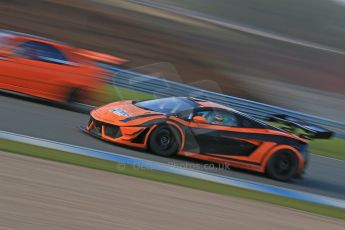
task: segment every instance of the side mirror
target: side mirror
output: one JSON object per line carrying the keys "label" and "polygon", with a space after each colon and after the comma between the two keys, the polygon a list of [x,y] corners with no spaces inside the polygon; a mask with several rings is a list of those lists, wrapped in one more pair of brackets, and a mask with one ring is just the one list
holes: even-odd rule
{"label": "side mirror", "polygon": [[199,123],[207,123],[207,119],[205,117],[201,116],[194,116],[193,119],[194,122]]}

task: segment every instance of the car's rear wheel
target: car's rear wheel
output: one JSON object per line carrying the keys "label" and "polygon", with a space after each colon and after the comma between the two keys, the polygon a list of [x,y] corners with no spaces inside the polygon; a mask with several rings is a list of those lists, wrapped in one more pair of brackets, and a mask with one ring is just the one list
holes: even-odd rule
{"label": "car's rear wheel", "polygon": [[269,176],[274,179],[283,181],[287,181],[294,177],[295,176],[298,169],[298,159],[295,153],[292,151],[288,149],[281,149],[274,153],[269,160],[266,171]]}
{"label": "car's rear wheel", "polygon": [[178,151],[181,143],[181,138],[179,132],[174,127],[167,125],[161,125],[157,127],[156,127],[151,134],[149,140],[149,146],[151,151],[155,154],[162,156],[166,156],[166,157],[175,155]]}

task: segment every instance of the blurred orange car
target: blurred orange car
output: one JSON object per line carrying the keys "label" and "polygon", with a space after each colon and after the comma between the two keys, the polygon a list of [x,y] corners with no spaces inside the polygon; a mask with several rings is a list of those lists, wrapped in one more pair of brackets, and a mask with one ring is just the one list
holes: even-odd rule
{"label": "blurred orange car", "polygon": [[26,34],[8,31],[0,31],[0,89],[5,90],[13,91],[58,102],[72,104],[76,102],[81,102],[90,101],[92,96],[101,89],[105,79],[111,75],[105,70],[97,65],[97,61],[120,65],[126,62],[127,60],[105,54],[87,50],[75,48],[63,43],[40,37]]}

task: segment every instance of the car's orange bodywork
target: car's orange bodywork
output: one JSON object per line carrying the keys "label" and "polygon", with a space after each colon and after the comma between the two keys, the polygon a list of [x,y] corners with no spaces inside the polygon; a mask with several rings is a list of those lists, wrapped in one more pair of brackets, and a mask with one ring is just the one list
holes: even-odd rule
{"label": "car's orange bodywork", "polygon": [[[80,98],[87,101],[91,99],[89,97],[99,90],[107,77],[109,77],[109,73],[103,69],[97,66],[95,61],[104,61],[117,64],[123,64],[126,60],[100,53],[80,49],[58,42],[39,37],[15,33],[0,33],[0,89],[13,91],[58,102],[67,102],[70,98],[72,92],[78,90]],[[25,44],[48,47],[50,50],[40,50],[35,47],[30,50],[31,54],[23,55],[22,53],[27,51],[31,47],[26,47]],[[51,50],[55,51],[63,58],[63,60],[55,59]],[[33,54],[42,56],[33,58]],[[36,54],[40,52],[45,54]]]}
{"label": "car's orange bodywork", "polygon": [[[98,137],[111,142],[128,146],[145,149],[149,148],[149,141],[150,135],[159,125],[166,124],[175,128],[178,132],[181,138],[181,142],[177,154],[202,160],[264,173],[266,169],[268,162],[272,155],[280,149],[290,150],[298,157],[298,166],[297,173],[303,173],[307,159],[305,151],[307,145],[306,141],[294,135],[275,128],[268,125],[267,128],[232,127],[196,122],[190,119],[184,119],[175,114],[164,114],[139,108],[131,101],[122,101],[113,103],[97,108],[90,113],[91,117],[90,121],[85,131]],[[231,146],[222,145],[225,143],[210,142],[211,145],[221,145],[225,147],[213,149],[221,149],[221,153],[206,147],[207,150],[196,150],[187,146],[194,141],[190,134],[190,129],[195,136],[194,130],[203,130],[217,136],[222,142],[226,142],[227,138],[240,144],[254,146],[253,151],[247,153],[242,155],[235,153]],[[205,108],[224,109],[236,113],[238,112],[229,108],[215,103],[196,100],[201,108]],[[112,128],[117,130],[116,134],[109,132]]]}

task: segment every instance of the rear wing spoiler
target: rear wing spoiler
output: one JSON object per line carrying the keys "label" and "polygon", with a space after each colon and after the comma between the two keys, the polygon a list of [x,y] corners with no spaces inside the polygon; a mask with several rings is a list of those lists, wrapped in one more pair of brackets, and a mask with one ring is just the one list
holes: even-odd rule
{"label": "rear wing spoiler", "polygon": [[74,52],[77,54],[89,59],[91,59],[95,61],[107,63],[109,64],[122,65],[127,62],[128,62],[128,60],[114,56],[98,52],[84,49],[78,49]]}
{"label": "rear wing spoiler", "polygon": [[281,114],[276,114],[271,116],[266,120],[273,122],[275,122],[289,126],[282,129],[285,129],[283,130],[293,133],[297,128],[301,129],[306,133],[298,135],[302,138],[307,139],[330,139],[334,134],[334,132],[324,128],[317,125],[312,124],[300,119],[291,117],[287,115]]}

